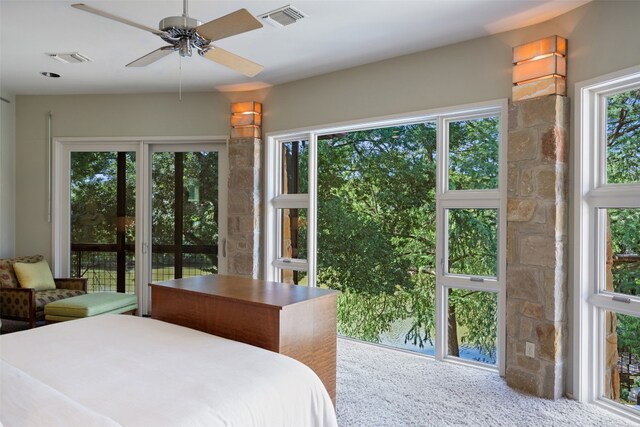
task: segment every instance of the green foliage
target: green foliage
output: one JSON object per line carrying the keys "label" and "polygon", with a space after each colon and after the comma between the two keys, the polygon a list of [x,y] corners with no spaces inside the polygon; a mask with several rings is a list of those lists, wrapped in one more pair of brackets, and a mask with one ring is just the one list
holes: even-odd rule
{"label": "green foliage", "polygon": [[378,342],[380,333],[388,329],[390,324],[395,320],[403,315],[404,309],[402,305],[403,299],[396,296],[384,293],[377,295],[373,295],[369,293],[362,293],[349,290],[345,290],[340,296],[338,300],[337,314],[338,326],[338,333],[372,342]]}
{"label": "green foliage", "polygon": [[[115,243],[117,217],[116,206],[118,158],[118,154],[111,152],[72,152],[71,157],[71,234],[73,243]],[[125,153],[126,168],[126,184],[125,197],[128,202],[126,212],[127,216],[134,217],[135,184],[135,153]],[[127,243],[133,242],[135,230],[130,226],[125,229]]]}
{"label": "green foliage", "polygon": [[498,185],[498,133],[498,117],[478,119],[449,122],[449,190],[488,189],[496,189]]}
{"label": "green foliage", "polygon": [[621,400],[626,401],[628,401],[629,397],[629,393],[630,393],[629,389],[623,387],[620,391],[620,396]]}
{"label": "green foliage", "polygon": [[640,295],[640,209],[608,209],[613,257],[613,264],[612,268],[614,291],[630,295]]}
{"label": "green foliage", "polygon": [[607,100],[607,183],[621,183],[640,182],[640,88],[610,96]]}
{"label": "green foliage", "polygon": [[464,274],[479,276],[497,276],[497,209],[451,209],[449,213],[449,273]]}
{"label": "green foliage", "polygon": [[461,344],[465,344],[477,348],[490,357],[494,357],[496,348],[497,324],[497,294],[486,292],[472,291],[461,289],[452,289],[449,295],[449,305],[455,307],[456,319],[459,326],[463,326],[468,333],[458,337]]}
{"label": "green foliage", "polygon": [[[411,318],[412,325],[405,334],[405,341],[421,347],[433,343],[435,319],[436,164],[436,127],[434,123],[420,124],[365,130],[330,136],[318,142],[318,284],[341,290],[338,307],[338,329],[342,334],[375,342],[379,341],[381,333],[390,329],[394,322]],[[451,145],[455,152],[451,157],[450,175],[457,188],[497,188],[497,118],[451,122]],[[452,265],[468,274],[496,276],[497,215],[494,209],[455,210],[450,223],[452,244],[450,253],[455,259]],[[450,302],[456,306],[459,314],[457,324],[466,331],[462,344],[474,346],[492,356],[495,351],[496,307],[495,294],[468,292],[455,294]]]}
{"label": "green foliage", "polygon": [[[616,94],[607,98],[607,182],[620,184],[640,182],[640,88]],[[615,291],[630,295],[640,295],[640,209],[608,209],[609,216],[613,256],[614,256],[612,269]]]}
{"label": "green foliage", "polygon": [[616,318],[617,316],[617,329],[618,347],[620,353],[627,353],[636,358],[640,358],[640,318],[617,313]]}
{"label": "green foliage", "polygon": [[410,307],[410,313],[413,320],[413,324],[407,332],[405,338],[405,342],[409,342],[422,348],[428,343],[432,346],[435,336],[435,275],[422,272],[415,276],[416,283],[412,291],[407,294],[408,301],[407,306]]}
{"label": "green foliage", "polygon": [[[207,245],[217,241],[218,237],[217,215],[218,211],[218,176],[217,172],[218,156],[217,152],[189,152],[183,154],[183,188],[182,192],[183,204],[183,228],[182,243],[189,245]],[[175,215],[175,154],[170,152],[160,152],[153,155],[152,172],[153,181],[152,210],[153,242],[159,244],[176,244],[176,238],[174,233]]]}
{"label": "green foliage", "polygon": [[[72,152],[71,157],[71,234],[73,243],[116,243],[116,232],[118,220],[117,201],[118,152]],[[182,245],[216,245],[218,238],[218,152],[188,152],[178,155],[183,158],[183,209],[182,216],[183,222]],[[175,189],[176,153],[161,152],[153,154],[152,171],[153,182],[152,197],[152,227],[154,244],[175,244]],[[124,153],[125,161],[125,243],[133,244],[135,239],[135,200],[136,176],[135,153]],[[211,272],[217,271],[217,254],[208,254],[209,265],[206,269]],[[163,265],[173,265],[173,254],[165,254]],[[184,254],[184,260],[187,265],[191,259],[201,254]],[[162,255],[153,259],[162,259]],[[200,268],[203,263],[197,262]]]}

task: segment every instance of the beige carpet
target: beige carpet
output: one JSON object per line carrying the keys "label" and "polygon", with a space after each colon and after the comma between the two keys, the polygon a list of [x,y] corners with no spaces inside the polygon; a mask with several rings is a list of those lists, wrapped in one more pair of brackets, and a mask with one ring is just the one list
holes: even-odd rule
{"label": "beige carpet", "polygon": [[338,339],[337,395],[337,414],[340,427],[357,426],[369,427],[414,426],[529,426],[537,427],[558,426],[584,427],[588,426],[617,427],[640,425],[614,415],[594,405],[583,404],[569,399],[553,401],[523,395],[508,387],[497,373],[475,368],[440,362],[425,357],[344,339]]}

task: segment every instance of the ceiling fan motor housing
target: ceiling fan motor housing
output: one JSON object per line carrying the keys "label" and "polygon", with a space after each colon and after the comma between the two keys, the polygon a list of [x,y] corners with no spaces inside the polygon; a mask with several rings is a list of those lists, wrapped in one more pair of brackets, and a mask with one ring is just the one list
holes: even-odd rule
{"label": "ceiling fan motor housing", "polygon": [[210,41],[200,36],[196,31],[196,27],[200,26],[202,22],[187,16],[173,16],[162,19],[159,23],[159,29],[166,34],[160,37],[175,47],[181,56],[191,56],[191,48],[201,51],[203,47],[209,46]]}
{"label": "ceiling fan motor housing", "polygon": [[171,17],[167,17],[163,19],[159,22],[159,29],[162,31],[169,31],[173,28],[189,30],[194,30],[198,26],[202,24],[202,22],[196,19],[186,16],[173,16]]}

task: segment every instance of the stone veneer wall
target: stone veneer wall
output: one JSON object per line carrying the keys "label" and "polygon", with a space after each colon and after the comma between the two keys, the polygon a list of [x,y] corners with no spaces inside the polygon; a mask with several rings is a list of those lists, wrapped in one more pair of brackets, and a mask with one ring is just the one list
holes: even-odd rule
{"label": "stone veneer wall", "polygon": [[[567,223],[569,102],[566,97],[551,95],[512,103],[509,112],[508,167],[507,246],[506,380],[508,385],[524,392],[547,398],[555,399],[564,395],[566,373],[567,319]],[[534,357],[525,356],[525,346],[528,341],[536,346]]]}
{"label": "stone veneer wall", "polygon": [[261,242],[262,164],[262,143],[260,139],[252,138],[231,138],[228,145],[229,153],[228,214],[227,263],[227,274],[255,278],[261,278],[262,270],[261,266],[262,254]]}

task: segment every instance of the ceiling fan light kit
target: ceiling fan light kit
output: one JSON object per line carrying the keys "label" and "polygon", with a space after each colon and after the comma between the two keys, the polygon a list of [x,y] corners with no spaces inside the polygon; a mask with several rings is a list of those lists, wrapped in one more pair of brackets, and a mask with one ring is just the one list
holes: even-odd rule
{"label": "ceiling fan light kit", "polygon": [[247,76],[252,77],[259,73],[264,67],[230,52],[218,48],[211,44],[214,41],[257,29],[262,27],[261,22],[245,9],[241,9],[224,16],[205,23],[188,16],[187,11],[187,0],[183,0],[183,16],[173,16],[162,19],[157,30],[116,15],[80,3],[70,5],[77,9],[100,16],[156,34],[169,44],[147,54],[126,65],[128,67],[143,67],[155,62],[175,51],[182,57],[190,57],[195,49],[200,56],[227,67]]}

